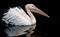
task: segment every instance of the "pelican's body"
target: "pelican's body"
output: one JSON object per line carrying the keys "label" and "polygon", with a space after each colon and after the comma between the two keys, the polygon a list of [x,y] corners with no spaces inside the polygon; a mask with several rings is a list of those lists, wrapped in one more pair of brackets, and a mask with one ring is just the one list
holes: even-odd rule
{"label": "pelican's body", "polygon": [[[3,16],[2,20],[6,22],[8,28],[7,27],[5,31],[6,31],[6,33],[8,34],[8,36],[18,36],[18,35],[28,34],[27,37],[29,37],[30,34],[33,33],[33,29],[35,29],[35,26],[36,26],[36,20],[32,13],[31,13],[31,10],[32,12],[37,12],[38,13],[41,12],[40,14],[44,15],[45,16],[48,17],[48,15],[42,12],[41,10],[37,9],[33,4],[27,4],[25,7],[27,11],[28,15],[24,12],[24,10],[21,8],[20,9],[18,7],[10,8],[7,13],[4,13],[4,16]],[[26,32],[25,31],[31,32],[29,34]],[[9,26],[9,24],[11,25]],[[34,6],[34,7],[33,7]],[[35,8],[34,7],[35,7]],[[36,10],[35,9],[36,9]],[[34,10],[35,10],[35,11]],[[29,15],[29,16],[28,16]]]}
{"label": "pelican's body", "polygon": [[[29,20],[31,20],[27,14],[26,14],[22,8],[19,9],[18,7],[13,7],[15,8],[10,8],[8,12],[3,15],[7,15],[3,17],[5,19],[2,19],[7,21],[4,21],[8,24],[11,23],[9,24],[20,25],[32,25],[32,22]],[[23,11],[22,12],[22,10],[23,10]],[[11,16],[11,17],[10,18],[10,16]],[[9,22],[8,23],[8,21],[9,21]]]}

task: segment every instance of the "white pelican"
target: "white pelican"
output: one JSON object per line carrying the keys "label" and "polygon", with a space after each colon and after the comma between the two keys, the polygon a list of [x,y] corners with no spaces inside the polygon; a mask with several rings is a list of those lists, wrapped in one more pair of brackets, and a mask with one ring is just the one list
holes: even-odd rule
{"label": "white pelican", "polygon": [[[48,17],[49,18],[49,16],[45,13],[36,7],[34,4],[28,4],[25,6],[25,8],[28,14],[26,14],[22,8],[18,8],[18,7],[11,8],[8,10],[8,12],[4,13],[3,15],[5,16],[3,16],[2,20],[6,22],[6,26],[8,27],[5,29],[6,34],[8,34],[9,37],[18,36],[19,35],[27,34],[27,37],[30,37],[30,34],[32,34],[33,33],[33,29],[35,29],[35,26],[36,26],[36,20],[33,14],[31,13],[34,12],[42,15]],[[28,31],[28,32],[25,31]],[[9,25],[9,24],[11,24]],[[30,32],[28,33],[28,32]]]}

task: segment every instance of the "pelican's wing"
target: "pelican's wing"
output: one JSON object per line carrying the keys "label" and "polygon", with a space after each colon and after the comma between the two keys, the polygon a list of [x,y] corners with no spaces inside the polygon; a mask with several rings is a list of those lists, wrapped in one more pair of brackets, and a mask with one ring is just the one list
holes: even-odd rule
{"label": "pelican's wing", "polygon": [[[17,7],[14,7],[14,8],[10,8],[7,13],[4,13],[4,15],[2,19],[3,21],[5,21],[7,24],[11,24],[11,25],[30,25],[33,24],[29,21],[29,19],[27,19],[27,17],[29,18],[26,14],[26,13],[23,13],[24,11],[22,11],[22,9],[19,10]],[[26,16],[27,16],[27,17]]]}
{"label": "pelican's wing", "polygon": [[23,10],[20,6],[18,10],[22,12],[21,13],[24,15],[27,15],[24,10]]}
{"label": "pelican's wing", "polygon": [[32,20],[30,18],[21,7],[18,8],[16,7],[21,14],[26,18],[29,20]]}

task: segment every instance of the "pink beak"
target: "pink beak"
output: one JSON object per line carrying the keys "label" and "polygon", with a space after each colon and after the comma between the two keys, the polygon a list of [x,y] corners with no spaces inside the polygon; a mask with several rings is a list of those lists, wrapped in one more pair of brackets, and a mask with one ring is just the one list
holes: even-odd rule
{"label": "pink beak", "polygon": [[31,11],[36,13],[40,14],[49,18],[49,16],[45,13],[36,7],[35,6],[32,10],[31,8]]}

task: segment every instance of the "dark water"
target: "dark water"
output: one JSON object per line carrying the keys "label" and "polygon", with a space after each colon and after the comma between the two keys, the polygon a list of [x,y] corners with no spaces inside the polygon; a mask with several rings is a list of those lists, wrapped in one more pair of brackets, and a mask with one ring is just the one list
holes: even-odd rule
{"label": "dark water", "polygon": [[[1,37],[5,37],[6,36],[6,34],[4,34],[5,33],[4,30],[6,27],[5,27],[5,23],[3,21],[1,21],[2,16],[3,17],[3,13],[5,13],[10,7],[16,7],[16,6],[19,6],[22,7],[25,10],[25,6],[26,4],[31,3],[35,4],[37,7],[46,13],[50,16],[50,18],[46,18],[47,17],[41,16],[42,15],[36,14],[36,13],[33,13],[35,16],[36,17],[37,23],[36,23],[37,26],[36,26],[36,29],[34,30],[35,32],[33,33],[33,35],[32,35],[33,37],[51,37],[52,36],[54,37],[54,36],[57,36],[56,30],[57,30],[57,25],[59,25],[56,23],[57,22],[57,19],[59,15],[56,15],[58,12],[56,13],[56,6],[55,5],[58,5],[55,3],[55,1],[52,1],[52,0],[0,0],[0,35]],[[22,37],[22,36],[18,36],[18,37]],[[55,24],[57,24],[55,25]],[[24,35],[24,36],[26,36]],[[57,1],[56,1],[57,2]],[[55,10],[54,10],[55,9]],[[55,11],[55,12],[54,11]]]}

